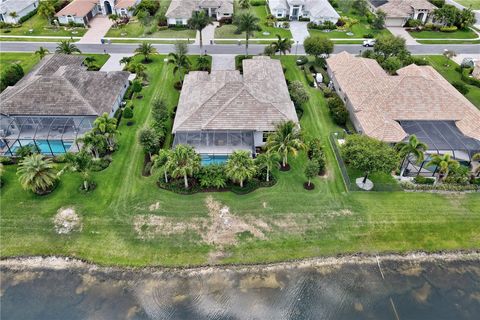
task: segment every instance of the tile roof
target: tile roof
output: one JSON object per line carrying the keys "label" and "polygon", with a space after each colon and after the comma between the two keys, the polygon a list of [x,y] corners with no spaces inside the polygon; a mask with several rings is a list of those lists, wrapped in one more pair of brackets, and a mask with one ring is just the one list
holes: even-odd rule
{"label": "tile roof", "polygon": [[243,76],[237,71],[213,71],[210,75],[206,72],[191,72],[186,75],[177,110],[173,128],[173,132],[182,131],[216,130],[242,130],[271,131],[275,129],[275,124],[283,120],[291,120],[298,122],[295,108],[290,98],[280,62],[266,57],[256,57],[243,61]]}
{"label": "tile roof", "polygon": [[397,71],[398,76],[391,76],[385,73],[375,60],[356,57],[344,52],[327,59],[327,63],[343,93],[345,93],[360,124],[365,134],[389,142],[397,142],[403,140],[407,134],[396,121],[407,120],[453,120],[462,133],[473,138],[480,140],[480,111],[435,70],[430,66],[419,66],[412,64]]}
{"label": "tile roof", "polygon": [[81,65],[85,57],[55,54],[47,56],[25,77],[14,86],[6,88],[0,95],[0,109],[3,114],[12,115],[99,115],[105,112],[110,113],[113,106],[128,80],[129,72],[110,72],[88,71]]}
{"label": "tile roof", "polygon": [[227,13],[233,14],[233,0],[172,0],[166,13],[165,16],[169,18],[184,18],[189,19],[191,16],[193,11],[197,10],[201,8],[218,8],[218,12],[222,14]]}
{"label": "tile roof", "polygon": [[20,12],[34,3],[38,2],[38,0],[8,0],[0,3],[0,13],[15,12]]}
{"label": "tile roof", "polygon": [[73,16],[82,17],[86,16],[89,12],[93,10],[94,7],[98,4],[98,0],[75,0],[55,14],[55,16],[65,16],[69,15]]}
{"label": "tile roof", "polygon": [[118,0],[118,2],[116,2],[114,7],[118,9],[124,8],[126,9],[135,6],[137,2],[137,0]]}
{"label": "tile roof", "polygon": [[425,9],[429,10],[433,10],[437,7],[426,0],[388,0],[388,2],[377,7],[378,10],[381,10],[386,13],[388,17],[408,17],[412,14],[414,10]]}

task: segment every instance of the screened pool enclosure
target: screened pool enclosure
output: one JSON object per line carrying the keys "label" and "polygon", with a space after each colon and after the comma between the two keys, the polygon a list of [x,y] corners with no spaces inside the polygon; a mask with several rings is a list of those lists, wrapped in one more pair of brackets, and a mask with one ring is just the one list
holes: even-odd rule
{"label": "screened pool enclosure", "polygon": [[227,155],[236,150],[245,150],[253,153],[255,152],[254,141],[254,135],[253,131],[220,131],[216,130],[214,131],[192,131],[176,132],[174,139],[173,146],[180,144],[187,144],[193,146],[197,152],[203,155]]}
{"label": "screened pool enclosure", "polygon": [[18,148],[29,145],[37,147],[40,152],[48,156],[55,156],[63,154],[67,152],[75,152],[79,150],[77,139],[87,132],[92,129],[95,116],[11,116],[11,117],[0,115],[0,154],[6,156],[14,156]]}

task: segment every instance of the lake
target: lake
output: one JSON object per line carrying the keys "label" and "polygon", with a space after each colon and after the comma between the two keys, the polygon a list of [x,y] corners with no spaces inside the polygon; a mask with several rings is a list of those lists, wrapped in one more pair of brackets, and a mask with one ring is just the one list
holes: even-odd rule
{"label": "lake", "polygon": [[221,268],[195,269],[185,271],[148,269],[139,270],[90,267],[62,269],[38,268],[12,268],[1,263],[1,319],[230,319],[440,319],[477,319],[480,312],[480,259],[469,259],[462,261],[439,260],[419,261],[414,259],[402,260],[381,259],[377,264],[373,258],[365,262],[349,262],[348,258],[341,263],[316,263],[284,264],[268,267]]}

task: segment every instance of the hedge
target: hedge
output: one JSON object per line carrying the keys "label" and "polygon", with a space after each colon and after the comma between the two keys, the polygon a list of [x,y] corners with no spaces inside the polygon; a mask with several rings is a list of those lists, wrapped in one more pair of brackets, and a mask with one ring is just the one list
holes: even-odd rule
{"label": "hedge", "polygon": [[18,23],[22,24],[23,23],[32,17],[36,14],[38,9],[34,9],[34,10],[30,12],[26,15],[22,17],[19,19]]}
{"label": "hedge", "polygon": [[465,185],[451,184],[443,184],[445,183],[435,185],[421,184],[412,184],[414,183],[404,181],[400,183],[402,187],[406,190],[430,191],[480,191],[480,186],[472,184]]}

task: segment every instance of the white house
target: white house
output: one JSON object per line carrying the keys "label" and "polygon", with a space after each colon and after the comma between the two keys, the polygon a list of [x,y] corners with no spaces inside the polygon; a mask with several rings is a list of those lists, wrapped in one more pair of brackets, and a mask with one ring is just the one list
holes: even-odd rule
{"label": "white house", "polygon": [[58,18],[60,24],[67,24],[71,22],[87,25],[98,13],[105,16],[112,14],[116,14],[122,16],[131,16],[133,13],[133,8],[142,0],[75,0],[54,15]]}
{"label": "white house", "polygon": [[18,23],[21,18],[25,16],[29,13],[37,9],[40,0],[0,0],[0,21],[2,22],[15,24]]}
{"label": "white house", "polygon": [[172,0],[166,14],[168,25],[187,25],[188,21],[191,17],[193,12],[204,10],[209,16],[218,21],[224,19],[232,18],[233,14],[233,0]]}
{"label": "white house", "polygon": [[287,18],[291,20],[307,19],[318,24],[329,20],[335,24],[340,16],[327,0],[268,0],[269,9],[272,15],[277,18]]}
{"label": "white house", "polygon": [[403,27],[409,19],[419,20],[423,23],[428,22],[431,18],[431,14],[437,7],[426,0],[369,0],[370,8],[373,12],[380,10],[386,13],[385,25],[388,27]]}

